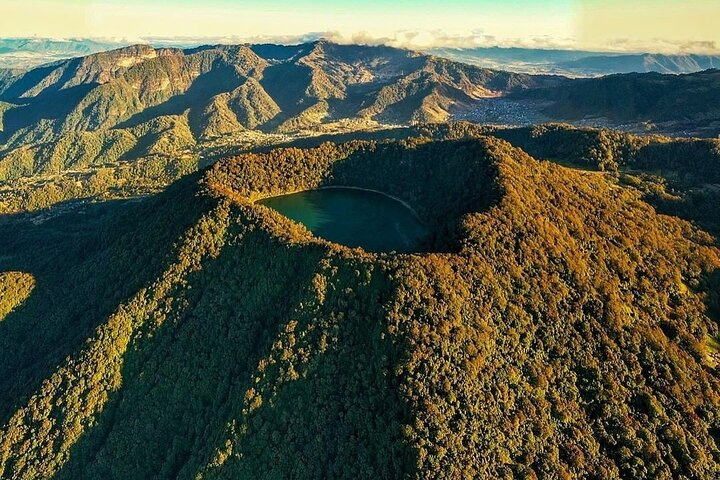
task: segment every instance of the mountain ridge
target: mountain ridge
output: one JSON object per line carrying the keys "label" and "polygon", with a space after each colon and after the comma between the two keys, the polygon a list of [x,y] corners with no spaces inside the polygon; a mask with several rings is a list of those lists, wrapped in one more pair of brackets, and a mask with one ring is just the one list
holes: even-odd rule
{"label": "mountain ridge", "polygon": [[[234,70],[239,77],[257,79],[262,85],[266,70],[293,71],[293,76],[282,75],[288,82],[298,82],[296,97],[286,102],[275,100],[291,116],[298,103],[322,100],[342,101],[355,92],[348,91],[359,85],[370,85],[409,77],[424,72],[425,81],[446,87],[450,102],[462,98],[462,94],[487,95],[493,90],[510,90],[534,83],[554,81],[549,78],[523,76],[482,70],[409,51],[380,47],[348,46],[319,41],[302,47],[302,57],[270,62],[258,56],[251,45],[228,46],[220,45],[189,50],[157,49],[144,45],[133,46],[45,66],[6,80],[0,86],[0,97],[5,101],[19,103],[39,96],[46,90],[60,92],[82,87],[88,89],[69,113],[71,117],[82,112],[83,121],[66,121],[57,127],[61,132],[79,128],[87,130],[112,127],[143,108],[156,106],[176,95],[186,93],[191,83],[216,69]],[[263,88],[276,88],[271,74]],[[435,119],[447,118],[448,111],[435,112]],[[117,111],[98,117],[100,112]],[[407,121],[410,117],[401,115],[400,120]],[[127,105],[125,112],[120,101]]]}
{"label": "mountain ridge", "polygon": [[480,47],[476,48],[431,48],[429,52],[451,59],[484,67],[536,74],[556,74],[577,77],[608,75],[618,73],[642,73],[653,72],[672,74],[691,73],[717,67],[720,61],[720,54],[679,53],[675,54],[663,53],[611,52],[553,49],[542,49],[515,47]]}
{"label": "mountain ridge", "polygon": [[[5,210],[31,204],[33,209],[86,192],[97,195],[101,185],[108,185],[107,195],[136,194],[160,187],[227,154],[329,133],[361,135],[398,126],[429,124],[462,118],[504,126],[521,126],[558,120],[600,127],[619,127],[638,133],[660,133],[711,136],[720,129],[720,114],[716,113],[718,79],[713,70],[689,75],[634,74],[575,80],[554,76],[536,76],[483,69],[412,51],[378,46],[339,45],[325,40],[293,46],[265,45],[211,45],[188,49],[157,48],[141,45],[74,59],[3,77],[0,88],[0,192]],[[93,177],[97,182],[75,186],[76,179]]]}

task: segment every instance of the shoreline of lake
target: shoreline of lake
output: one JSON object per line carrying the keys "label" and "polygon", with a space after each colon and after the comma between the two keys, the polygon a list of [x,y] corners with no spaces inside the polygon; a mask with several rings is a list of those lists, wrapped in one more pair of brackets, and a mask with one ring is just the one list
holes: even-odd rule
{"label": "shoreline of lake", "polygon": [[384,192],[368,188],[349,186],[327,185],[317,188],[305,189],[259,199],[254,202],[273,209],[290,219],[306,226],[311,232],[324,239],[351,247],[362,247],[369,251],[412,251],[430,231],[416,211],[405,202]]}
{"label": "shoreline of lake", "polygon": [[252,201],[253,205],[268,199],[296,194],[300,193],[320,190],[339,189],[343,189],[363,191],[375,193],[382,195],[399,203],[409,210],[422,225],[427,227],[428,225],[412,206],[407,202],[398,197],[392,195],[380,190],[363,187],[340,185],[327,185],[311,188],[294,190],[276,195],[270,195],[256,198]]}

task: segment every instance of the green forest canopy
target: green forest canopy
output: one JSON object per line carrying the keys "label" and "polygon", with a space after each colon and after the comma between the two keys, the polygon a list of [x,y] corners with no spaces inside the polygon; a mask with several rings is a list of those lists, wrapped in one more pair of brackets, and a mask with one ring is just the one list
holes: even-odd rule
{"label": "green forest canopy", "polygon": [[[717,364],[720,251],[714,238],[681,219],[656,213],[643,189],[617,182],[614,176],[543,163],[496,137],[470,140],[326,143],[310,149],[291,148],[227,159],[145,200],[91,205],[34,224],[17,217],[4,219],[0,270],[31,273],[37,286],[0,324],[0,476],[10,478],[255,478],[317,477],[500,478],[713,478],[720,472],[720,399]],[[371,254],[325,242],[276,212],[253,203],[264,196],[331,183],[373,187],[409,201],[436,233],[424,255]]]}

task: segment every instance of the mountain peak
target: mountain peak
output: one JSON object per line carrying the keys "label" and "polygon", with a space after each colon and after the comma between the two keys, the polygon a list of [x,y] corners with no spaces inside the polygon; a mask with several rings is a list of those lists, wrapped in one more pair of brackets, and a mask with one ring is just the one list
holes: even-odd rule
{"label": "mountain peak", "polygon": [[322,38],[310,43],[311,47],[310,53],[325,53],[326,49],[338,45],[330,40],[323,38]]}

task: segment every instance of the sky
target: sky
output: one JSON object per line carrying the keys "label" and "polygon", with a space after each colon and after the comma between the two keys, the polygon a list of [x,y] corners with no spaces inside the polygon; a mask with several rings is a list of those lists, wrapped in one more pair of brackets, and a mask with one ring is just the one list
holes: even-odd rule
{"label": "sky", "polygon": [[446,47],[501,46],[560,48],[611,51],[676,53],[720,53],[720,0],[527,0],[505,1],[473,0],[363,0],[293,0],[0,0],[0,37],[95,38],[129,40],[183,37],[190,39],[206,38],[229,42],[268,41],[290,43],[322,36],[339,42],[381,44],[413,48]]}

